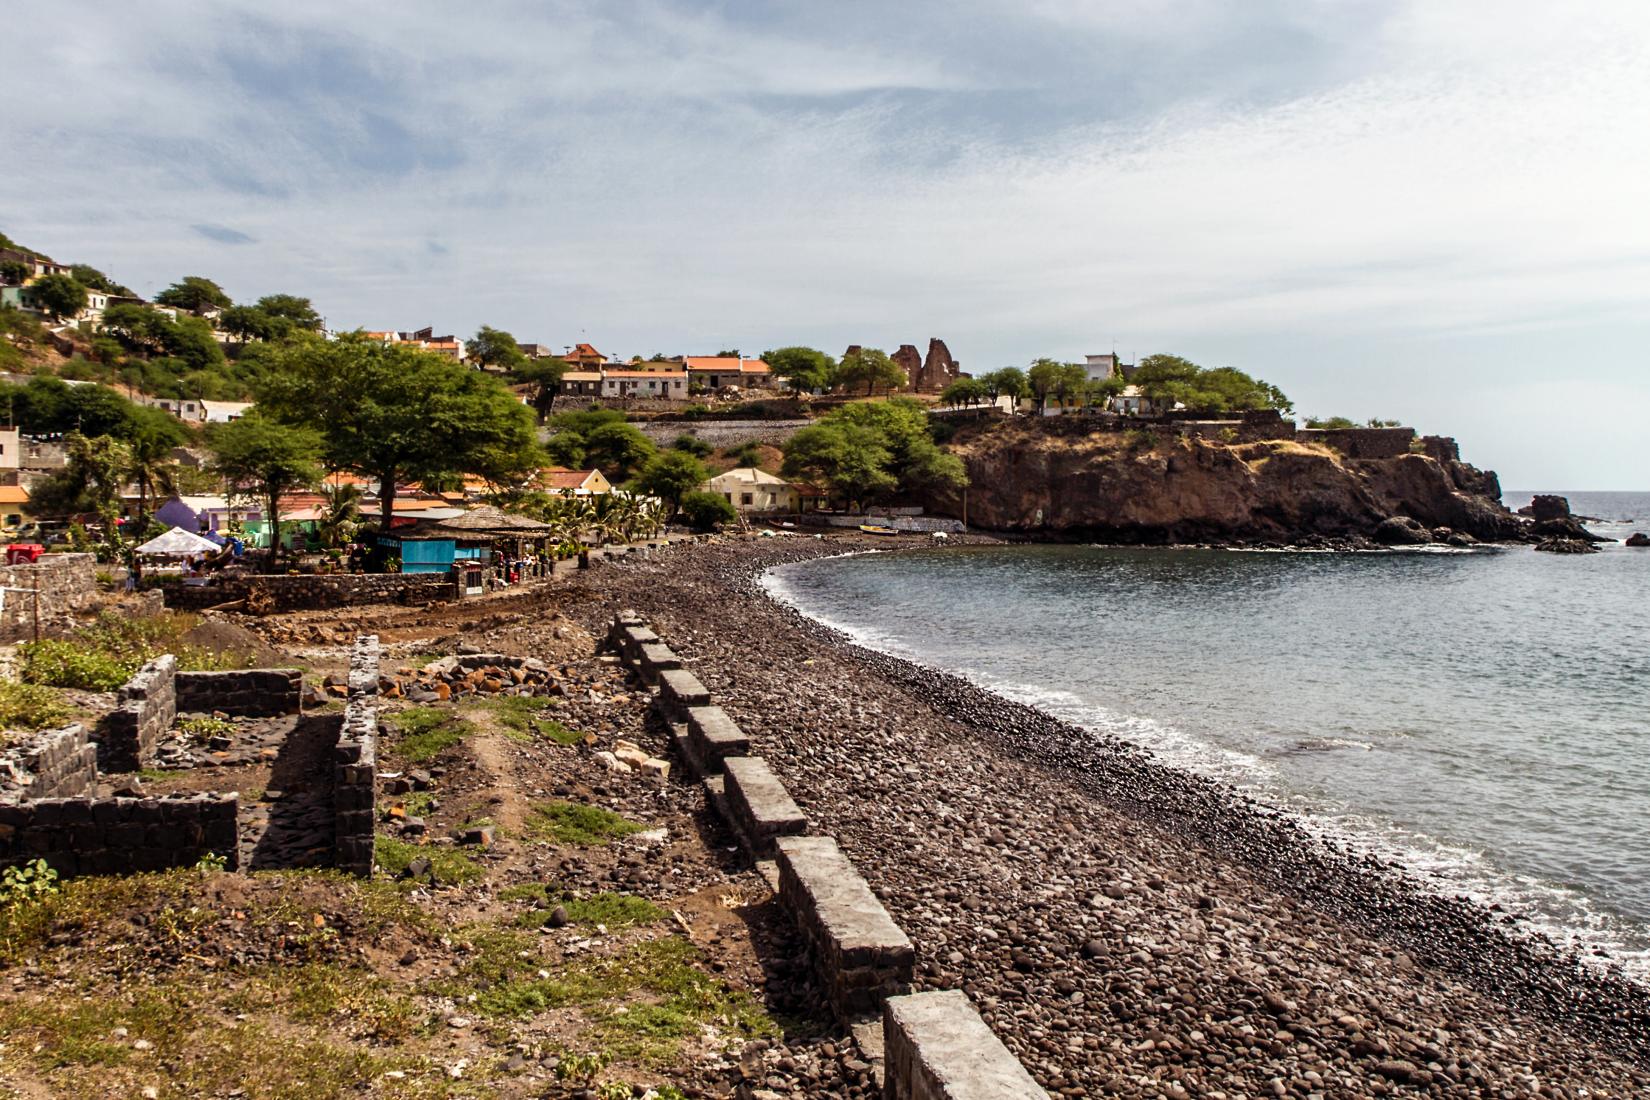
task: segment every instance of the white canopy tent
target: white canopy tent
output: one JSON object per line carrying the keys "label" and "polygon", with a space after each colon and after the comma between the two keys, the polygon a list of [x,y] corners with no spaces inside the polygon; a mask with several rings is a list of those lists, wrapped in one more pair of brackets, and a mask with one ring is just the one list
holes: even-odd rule
{"label": "white canopy tent", "polygon": [[181,557],[189,555],[216,554],[221,548],[219,544],[179,527],[174,527],[163,534],[135,548],[138,554]]}

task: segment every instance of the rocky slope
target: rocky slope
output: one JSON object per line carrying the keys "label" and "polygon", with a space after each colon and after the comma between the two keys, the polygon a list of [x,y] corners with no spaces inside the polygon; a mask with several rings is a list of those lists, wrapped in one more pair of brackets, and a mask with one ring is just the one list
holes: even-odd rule
{"label": "rocky slope", "polygon": [[[1368,459],[1351,459],[1325,445],[1289,439],[1229,444],[1212,439],[1111,432],[1078,433],[1033,421],[1019,420],[980,424],[958,433],[950,448],[965,460],[971,482],[966,504],[969,524],[993,530],[1106,542],[1151,543],[1249,541],[1301,543],[1372,539],[1393,542],[1516,540],[1527,538],[1528,524],[1502,506],[1496,476],[1459,461],[1449,440],[1429,441],[1427,452]],[[954,514],[961,512],[961,499],[933,502]]]}

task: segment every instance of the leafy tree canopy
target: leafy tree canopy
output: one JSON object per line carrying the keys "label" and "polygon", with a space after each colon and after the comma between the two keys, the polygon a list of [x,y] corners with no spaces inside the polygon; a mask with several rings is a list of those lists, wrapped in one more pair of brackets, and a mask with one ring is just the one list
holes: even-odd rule
{"label": "leafy tree canopy", "polygon": [[761,358],[769,365],[775,376],[785,379],[792,389],[799,392],[828,389],[832,386],[836,365],[835,359],[826,353],[806,346],[788,346],[763,352]]}
{"label": "leafy tree canopy", "polygon": [[515,371],[528,361],[511,333],[482,325],[473,339],[466,341],[467,356],[482,368],[503,371]]}
{"label": "leafy tree canopy", "polygon": [[259,399],[259,407],[283,423],[314,428],[322,439],[324,461],[329,468],[355,471],[380,481],[381,523],[388,529],[398,482],[435,480],[468,473],[502,484],[537,466],[542,457],[534,443],[532,415],[500,382],[435,354],[404,346],[384,345],[353,333],[335,341],[301,340],[274,349],[274,369]]}
{"label": "leafy tree canopy", "polygon": [[313,332],[322,329],[322,319],[313,307],[310,298],[286,294],[274,294],[261,297],[255,307],[270,317],[290,322],[289,329],[297,329]]}
{"label": "leafy tree canopy", "polygon": [[130,289],[114,281],[95,268],[84,264],[75,264],[71,266],[71,275],[84,286],[90,289],[123,296],[134,296]]}
{"label": "leafy tree canopy", "polygon": [[210,308],[226,308],[232,304],[230,297],[220,286],[211,280],[200,276],[187,276],[154,296],[157,304],[194,311]]}
{"label": "leafy tree canopy", "polygon": [[982,380],[970,378],[960,378],[945,387],[939,396],[943,402],[954,407],[979,404],[993,399],[993,395]]}
{"label": "leafy tree canopy", "polygon": [[51,274],[43,277],[25,287],[24,297],[32,306],[57,319],[72,317],[87,306],[87,288],[72,276],[59,274]]}
{"label": "leafy tree canopy", "polygon": [[1156,354],[1142,359],[1131,381],[1150,398],[1180,402],[1190,409],[1214,412],[1275,409],[1286,414],[1294,409],[1291,401],[1277,388],[1232,367],[1206,369],[1179,356]]}
{"label": "leafy tree canopy", "polygon": [[682,498],[709,478],[709,471],[695,456],[684,451],[672,449],[656,453],[646,462],[633,486],[641,492],[661,498],[669,504],[673,513],[678,509]]}
{"label": "leafy tree canopy", "polygon": [[211,425],[206,440],[213,454],[212,470],[225,480],[232,495],[260,500],[270,529],[272,561],[280,554],[280,501],[293,491],[319,483],[323,473],[319,461],[323,446],[322,436],[310,428],[275,422],[254,410],[245,417],[223,424]]}
{"label": "leafy tree canopy", "polygon": [[872,394],[878,386],[888,389],[897,389],[908,381],[905,371],[891,361],[887,354],[879,349],[869,348],[856,351],[844,357],[837,366],[834,380],[837,385],[852,390],[864,385],[866,395]]}
{"label": "leafy tree canopy", "polygon": [[913,491],[966,485],[967,477],[960,459],[941,450],[929,434],[927,413],[919,403],[909,398],[894,398],[886,401],[849,404],[793,436],[787,447],[782,472],[784,476],[803,479],[826,488],[855,507],[898,489]]}
{"label": "leafy tree canopy", "polygon": [[511,377],[516,382],[534,386],[533,405],[541,418],[546,417],[553,406],[562,378],[570,368],[569,364],[561,357],[528,358],[524,356],[519,364],[512,368]]}
{"label": "leafy tree canopy", "polygon": [[986,387],[989,397],[993,403],[1001,396],[1008,396],[1017,400],[1031,395],[1031,389],[1024,371],[1016,367],[1007,367],[980,375],[979,381]]}

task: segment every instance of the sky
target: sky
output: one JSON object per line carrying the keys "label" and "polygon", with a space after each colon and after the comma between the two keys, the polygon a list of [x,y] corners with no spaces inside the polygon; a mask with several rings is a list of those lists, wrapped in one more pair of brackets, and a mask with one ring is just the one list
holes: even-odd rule
{"label": "sky", "polygon": [[1464,456],[1519,489],[1650,489],[1650,4],[1635,0],[1559,5],[1512,0],[1072,0],[713,3],[666,0],[429,2],[89,0],[6,7],[7,56],[29,58],[30,77],[0,113],[0,231],[63,262],[88,262],[147,295],[190,273],[215,278],[239,301],[281,291],[309,296],[333,328],[434,328],[467,336],[484,323],[556,347],[587,340],[609,354],[757,352],[780,344],[896,346],[941,337],[968,372],[1117,349],[1128,360],[1159,351],[1246,370],[1282,387],[1303,414],[1393,418],[1461,440]]}

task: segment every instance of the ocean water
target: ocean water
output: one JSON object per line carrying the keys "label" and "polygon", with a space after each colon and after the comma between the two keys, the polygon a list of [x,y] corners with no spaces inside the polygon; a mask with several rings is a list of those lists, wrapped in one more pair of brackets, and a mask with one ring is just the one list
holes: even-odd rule
{"label": "ocean water", "polygon": [[[1031,546],[862,554],[779,567],[764,581],[775,595],[869,646],[952,672],[1087,728],[1120,736],[1149,748],[1164,762],[1225,780],[1348,845],[1404,864],[1430,888],[1501,904],[1525,917],[1521,924],[1650,981],[1650,552],[1615,545],[1591,556],[1548,555],[1521,548],[1353,554]],[[1569,494],[1575,512],[1605,519],[1592,528],[1615,537],[1650,528],[1650,494]],[[1531,494],[1507,494],[1515,508]]]}

